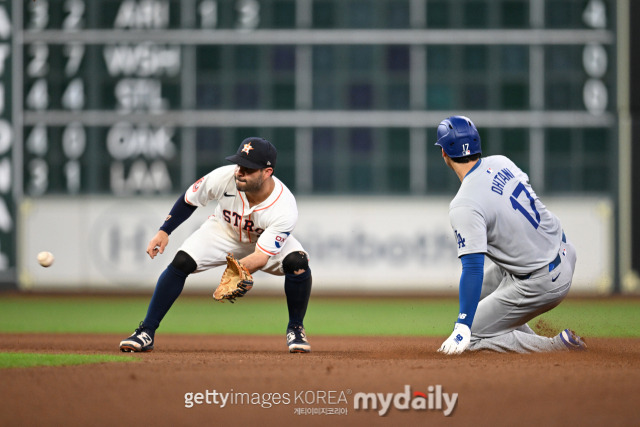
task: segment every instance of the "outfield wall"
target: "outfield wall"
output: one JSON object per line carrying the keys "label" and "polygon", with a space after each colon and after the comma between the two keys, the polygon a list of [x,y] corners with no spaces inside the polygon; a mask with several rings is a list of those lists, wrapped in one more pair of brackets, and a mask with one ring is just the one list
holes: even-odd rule
{"label": "outfield wall", "polygon": [[[456,292],[460,269],[454,237],[448,222],[448,198],[361,197],[314,197],[298,199],[299,221],[294,234],[310,254],[314,281],[314,293],[344,291],[433,293]],[[172,234],[166,253],[151,261],[145,252],[148,241],[155,234],[174,202],[175,198],[134,199],[90,197],[82,199],[52,198],[26,200],[21,207],[18,247],[19,285],[21,289],[43,291],[125,291],[152,290],[159,275],[170,261],[182,241],[213,213],[213,206],[198,209],[193,216]],[[612,203],[605,198],[545,198],[546,205],[561,218],[567,235],[577,248],[579,258],[572,291],[583,293],[606,293],[611,291],[614,274],[614,248]],[[197,291],[213,290],[223,270],[219,268],[190,276],[185,289]],[[282,279],[257,272],[254,292],[275,292],[282,290]],[[35,255],[42,250],[52,251],[56,257],[54,265],[46,269],[38,265]]]}

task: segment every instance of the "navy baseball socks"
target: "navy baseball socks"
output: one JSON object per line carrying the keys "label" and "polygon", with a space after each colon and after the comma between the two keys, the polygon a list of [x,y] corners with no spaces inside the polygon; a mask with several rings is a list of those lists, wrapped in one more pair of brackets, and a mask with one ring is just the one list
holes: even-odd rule
{"label": "navy baseball socks", "polygon": [[[170,264],[159,278],[153,295],[149,305],[146,317],[132,335],[120,343],[120,350],[124,352],[145,352],[153,350],[155,332],[162,320],[182,291],[188,274],[176,268]],[[307,268],[305,272],[298,275],[292,274],[285,275],[285,292],[289,316],[289,321],[287,329],[287,344],[291,353],[306,353],[311,351],[310,345],[307,340],[303,324],[310,296],[312,284],[311,270]]]}
{"label": "navy baseball socks", "polygon": [[286,274],[284,287],[289,315],[289,322],[287,328],[286,338],[287,344],[291,353],[306,353],[311,351],[311,347],[306,338],[306,333],[304,329],[303,322],[306,313],[312,286],[312,278],[310,269],[308,267],[305,272],[297,275],[293,274]]}
{"label": "navy baseball socks", "polygon": [[188,274],[179,270],[170,264],[159,277],[154,293],[151,299],[146,317],[132,335],[120,343],[120,350],[123,352],[147,352],[153,350],[155,330],[159,327],[160,322],[169,310],[182,291]]}

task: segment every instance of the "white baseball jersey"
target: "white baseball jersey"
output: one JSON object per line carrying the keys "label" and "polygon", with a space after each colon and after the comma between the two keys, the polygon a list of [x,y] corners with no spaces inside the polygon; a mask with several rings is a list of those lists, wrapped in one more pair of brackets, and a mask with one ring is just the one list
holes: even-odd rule
{"label": "white baseball jersey", "polygon": [[201,227],[185,240],[179,249],[189,254],[196,262],[198,272],[226,264],[226,254],[230,252],[240,259],[254,252],[256,247],[271,258],[261,270],[270,274],[283,275],[282,261],[286,255],[294,251],[305,251],[291,233],[296,225],[298,214],[295,198],[287,187],[274,176],[275,185],[271,194],[266,200],[255,206],[250,206],[245,193],[237,190],[234,177],[235,165],[229,165],[214,170],[194,183],[185,193],[185,201],[193,206],[204,207],[214,199],[218,203],[214,213]]}
{"label": "white baseball jersey", "polygon": [[191,205],[201,207],[206,206],[211,200],[217,200],[218,204],[215,211],[215,218],[230,238],[242,243],[253,243],[265,254],[272,256],[279,253],[296,225],[298,214],[295,198],[288,188],[278,179],[274,176],[275,186],[273,192],[266,200],[255,206],[250,206],[245,193],[237,190],[234,177],[235,165],[229,165],[214,170],[194,183],[185,193],[185,201]]}
{"label": "white baseball jersey", "polygon": [[449,217],[458,245],[458,256],[471,253],[484,253],[495,263],[513,274],[522,275],[530,273],[548,264],[557,256],[562,238],[562,230],[560,221],[541,202],[529,184],[527,175],[509,159],[503,156],[490,156],[481,159],[464,178],[457,194],[450,204]]}

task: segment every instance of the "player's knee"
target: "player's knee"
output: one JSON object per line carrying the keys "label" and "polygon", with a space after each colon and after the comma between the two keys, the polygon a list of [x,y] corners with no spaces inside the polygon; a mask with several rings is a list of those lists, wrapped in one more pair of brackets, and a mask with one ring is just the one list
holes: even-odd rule
{"label": "player's knee", "polygon": [[282,267],[285,274],[300,274],[308,270],[309,267],[307,254],[302,251],[296,251],[289,254],[283,259],[282,263]]}
{"label": "player's knee", "polygon": [[194,272],[197,268],[197,264],[190,255],[183,251],[178,251],[171,263],[172,266],[178,270],[186,274],[190,274]]}

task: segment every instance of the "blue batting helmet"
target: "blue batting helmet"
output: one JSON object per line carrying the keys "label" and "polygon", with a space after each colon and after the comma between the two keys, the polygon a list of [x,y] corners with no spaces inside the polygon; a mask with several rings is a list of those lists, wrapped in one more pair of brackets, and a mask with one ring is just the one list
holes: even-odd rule
{"label": "blue batting helmet", "polygon": [[462,116],[451,116],[440,123],[437,129],[437,141],[435,145],[441,146],[446,154],[452,158],[463,157],[479,153],[481,153],[481,142],[479,134],[474,124],[469,118]]}

